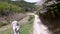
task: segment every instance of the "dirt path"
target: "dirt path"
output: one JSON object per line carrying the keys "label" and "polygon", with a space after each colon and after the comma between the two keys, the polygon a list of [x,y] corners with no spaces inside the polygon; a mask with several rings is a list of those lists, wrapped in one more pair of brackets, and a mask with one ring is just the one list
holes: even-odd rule
{"label": "dirt path", "polygon": [[33,32],[33,34],[51,34],[46,26],[42,24],[41,20],[40,20],[38,15],[34,15],[35,17],[33,29],[34,29]]}
{"label": "dirt path", "polygon": [[3,31],[9,28],[11,28],[11,24],[7,25],[2,27],[0,27],[0,31]]}
{"label": "dirt path", "polygon": [[[20,23],[24,23],[28,22],[29,16],[27,14],[27,16],[23,18],[23,19],[19,21],[19,25]],[[9,25],[8,25],[1,27],[0,26],[0,31],[2,31],[7,30],[7,29],[12,27],[10,23]]]}
{"label": "dirt path", "polygon": [[[35,17],[33,28],[33,34],[50,34],[49,29],[48,31],[46,26],[42,24],[41,20],[40,20],[38,15],[36,15],[33,13],[27,13],[27,16],[23,18],[23,19],[19,21],[19,24],[22,26],[27,23],[30,16],[28,15],[34,15]],[[5,29],[11,28],[11,24],[4,26],[0,28],[0,31],[7,30]]]}
{"label": "dirt path", "polygon": [[37,15],[33,13],[29,13],[28,15],[34,15],[35,17],[33,28],[33,34],[51,34],[51,33],[48,29],[48,27],[43,24],[42,23],[38,15]]}

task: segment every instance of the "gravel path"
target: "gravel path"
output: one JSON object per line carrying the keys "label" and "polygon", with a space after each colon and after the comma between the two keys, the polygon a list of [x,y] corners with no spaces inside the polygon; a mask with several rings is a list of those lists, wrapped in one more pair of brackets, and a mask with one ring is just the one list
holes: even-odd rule
{"label": "gravel path", "polygon": [[35,17],[33,28],[33,34],[51,34],[51,33],[48,29],[48,27],[43,24],[42,23],[38,15],[37,15],[33,13],[29,13],[29,15],[34,15]]}
{"label": "gravel path", "polygon": [[33,29],[34,29],[33,32],[33,34],[51,34],[46,26],[42,24],[41,20],[40,20],[38,15],[34,15],[35,17]]}

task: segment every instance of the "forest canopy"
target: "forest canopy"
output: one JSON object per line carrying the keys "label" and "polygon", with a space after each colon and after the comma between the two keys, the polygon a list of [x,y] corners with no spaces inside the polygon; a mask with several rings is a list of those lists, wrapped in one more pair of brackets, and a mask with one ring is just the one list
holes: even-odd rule
{"label": "forest canopy", "polygon": [[0,15],[4,15],[7,14],[8,15],[10,13],[19,12],[17,13],[24,12],[25,12],[26,8],[27,8],[28,11],[29,7],[31,11],[33,7],[34,9],[34,6],[31,6],[35,4],[33,3],[31,3],[23,1],[17,1],[5,0],[0,0]]}

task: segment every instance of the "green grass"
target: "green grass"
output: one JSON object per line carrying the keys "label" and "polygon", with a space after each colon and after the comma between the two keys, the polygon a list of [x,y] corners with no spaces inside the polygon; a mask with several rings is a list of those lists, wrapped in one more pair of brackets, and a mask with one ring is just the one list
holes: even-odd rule
{"label": "green grass", "polygon": [[[32,20],[28,20],[30,21],[24,26],[20,29],[20,34],[30,34],[33,27],[34,18],[30,19]],[[0,31],[0,34],[13,34],[12,28],[9,28],[9,29],[2,31]]]}
{"label": "green grass", "polygon": [[2,31],[0,31],[0,34],[13,34],[12,29],[13,28],[9,28],[9,29]]}
{"label": "green grass", "polygon": [[31,30],[33,26],[33,21],[29,21],[31,22],[27,25],[25,25],[25,26],[21,28],[20,33],[21,34],[30,34]]}
{"label": "green grass", "polygon": [[30,19],[28,24],[21,28],[20,33],[21,34],[30,34],[33,27],[34,18],[31,19],[31,21]]}

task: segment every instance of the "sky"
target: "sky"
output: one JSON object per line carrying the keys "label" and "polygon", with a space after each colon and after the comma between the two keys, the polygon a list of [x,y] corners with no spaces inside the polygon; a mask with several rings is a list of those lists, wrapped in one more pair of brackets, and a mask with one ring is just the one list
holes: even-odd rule
{"label": "sky", "polygon": [[24,1],[31,2],[36,2],[40,0],[26,0]]}
{"label": "sky", "polygon": [[[24,1],[29,2],[33,3],[31,2],[36,2],[40,0],[24,0]],[[13,0],[11,1],[15,1],[17,0]]]}

